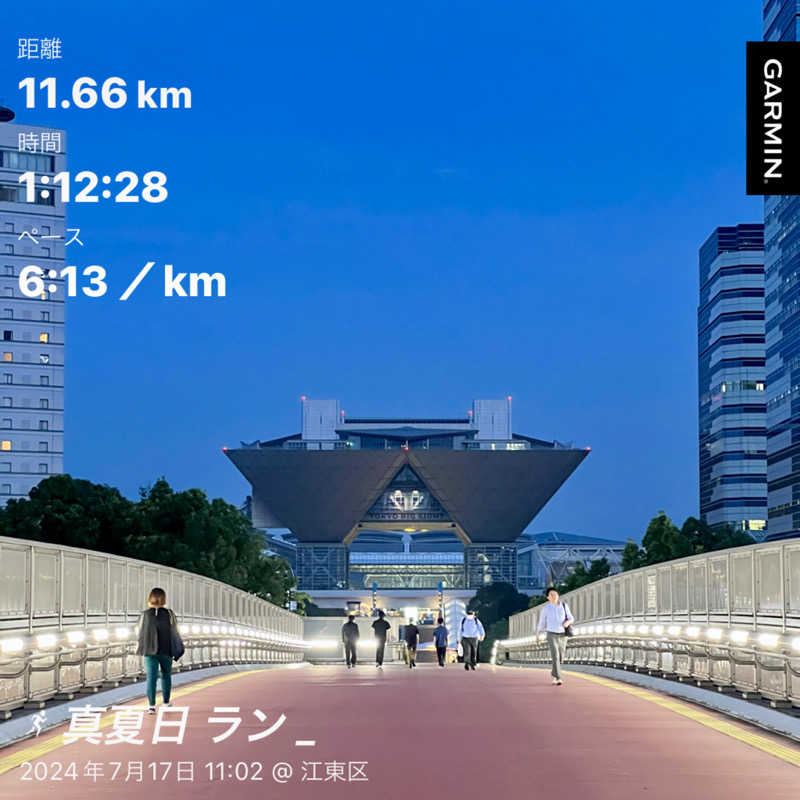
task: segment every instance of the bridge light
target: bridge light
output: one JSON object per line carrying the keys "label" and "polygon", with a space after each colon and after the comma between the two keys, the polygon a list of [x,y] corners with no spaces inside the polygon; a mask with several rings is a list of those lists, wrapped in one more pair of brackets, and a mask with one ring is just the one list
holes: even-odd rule
{"label": "bridge light", "polygon": [[792,648],[796,651],[800,651],[800,637],[795,637],[792,642]]}
{"label": "bridge light", "polygon": [[746,644],[749,638],[749,632],[742,630],[735,630],[730,632],[730,637],[731,641],[737,644]]}
{"label": "bridge light", "polygon": [[680,626],[673,625],[668,627],[667,631],[669,636],[679,636],[681,631]]}
{"label": "bridge light", "polygon": [[202,633],[207,634],[211,632],[211,627],[208,625],[203,625],[202,628]]}
{"label": "bridge light", "polygon": [[36,639],[37,649],[47,649],[55,647],[57,643],[57,636],[52,633],[47,633],[43,634],[39,634]]}
{"label": "bridge light", "polygon": [[612,633],[614,627],[610,624],[606,624],[604,627],[604,631],[607,633]]}
{"label": "bridge light", "polygon": [[648,625],[643,624],[639,626],[638,631],[640,634],[647,635],[649,631],[649,629]]}
{"label": "bridge light", "polygon": [[24,642],[22,638],[15,637],[0,641],[0,651],[5,654],[21,652],[24,648]]}
{"label": "bridge light", "polygon": [[685,632],[687,637],[694,638],[699,636],[700,632],[700,627],[694,626],[687,627]]}
{"label": "bridge light", "polygon": [[96,641],[106,641],[109,637],[109,633],[107,629],[96,629],[92,631],[92,638]]}
{"label": "bridge light", "polygon": [[655,636],[662,636],[664,633],[664,626],[662,625],[654,625],[652,631]]}
{"label": "bridge light", "polygon": [[765,647],[775,647],[778,645],[780,638],[778,634],[764,632],[759,635],[758,640],[759,644]]}
{"label": "bridge light", "polygon": [[624,629],[622,625],[615,625],[614,628],[614,632],[618,634],[619,634],[623,633]]}
{"label": "bridge light", "polygon": [[718,641],[722,639],[723,635],[722,629],[718,628],[709,628],[706,632],[707,638],[711,640]]}
{"label": "bridge light", "polygon": [[85,635],[84,631],[75,630],[67,632],[67,637],[68,643],[72,645],[76,645],[81,643],[85,641]]}
{"label": "bridge light", "polygon": [[214,634],[219,634],[220,632],[220,626],[216,625],[212,625],[211,628],[211,632]]}

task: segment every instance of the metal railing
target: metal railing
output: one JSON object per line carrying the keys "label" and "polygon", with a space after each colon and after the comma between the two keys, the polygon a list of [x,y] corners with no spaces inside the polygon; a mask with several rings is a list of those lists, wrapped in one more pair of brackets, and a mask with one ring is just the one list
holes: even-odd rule
{"label": "metal railing", "polygon": [[[774,703],[800,705],[800,539],[790,539],[713,552],[632,570],[596,582],[564,595],[575,618],[575,636],[568,640],[566,661],[634,669],[691,681],[707,686],[766,697]],[[535,632],[542,605],[510,617],[508,639],[496,643],[497,661],[544,663],[550,660],[543,637]]]}
{"label": "metal railing", "polygon": [[151,589],[157,585],[166,591],[168,606],[175,611],[187,652],[174,668],[178,670],[233,663],[290,662],[303,660],[303,618],[260,598],[210,578],[138,560],[85,550],[0,536],[0,717],[25,704],[38,704],[47,699],[139,679],[143,673],[142,658],[136,655],[136,626]]}

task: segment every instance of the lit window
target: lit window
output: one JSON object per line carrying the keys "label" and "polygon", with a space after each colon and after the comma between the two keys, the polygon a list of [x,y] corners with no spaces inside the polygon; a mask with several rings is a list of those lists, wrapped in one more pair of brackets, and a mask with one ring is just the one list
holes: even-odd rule
{"label": "lit window", "polygon": [[49,341],[49,334],[45,332],[41,332],[39,336],[39,342],[42,343],[48,343]]}
{"label": "lit window", "polygon": [[13,357],[11,352],[4,352],[3,359],[4,361],[9,362],[13,361]]}
{"label": "lit window", "polygon": [[11,446],[11,441],[9,440],[3,440],[1,441],[0,442],[0,450],[5,451],[9,451],[12,449]]}

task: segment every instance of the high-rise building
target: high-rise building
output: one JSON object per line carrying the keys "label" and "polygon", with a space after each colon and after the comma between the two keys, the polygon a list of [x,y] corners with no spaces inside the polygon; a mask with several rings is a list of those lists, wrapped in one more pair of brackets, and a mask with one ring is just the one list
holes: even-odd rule
{"label": "high-rise building", "polygon": [[[0,122],[0,301],[0,483],[0,503],[4,504],[11,498],[23,498],[45,476],[63,472],[64,386],[64,295],[60,274],[65,262],[65,208],[53,187],[48,189],[40,180],[44,175],[51,187],[53,175],[65,170],[65,132],[49,128]],[[33,299],[22,293],[19,282],[20,272],[28,265],[37,265],[46,273],[59,273],[59,278],[45,277],[43,293]],[[26,186],[18,180],[25,171],[35,173],[35,201],[26,203]]]}
{"label": "high-rise building", "polygon": [[[766,196],[764,202],[766,373],[768,513],[769,537],[800,534],[800,196]],[[797,41],[798,0],[766,0],[763,4],[763,37],[765,41]]]}
{"label": "high-rise building", "polygon": [[716,228],[701,247],[699,253],[698,357],[699,423],[699,474],[700,515],[710,526],[727,525],[761,539],[766,533],[767,480],[765,402],[765,354],[763,225],[759,223]]}

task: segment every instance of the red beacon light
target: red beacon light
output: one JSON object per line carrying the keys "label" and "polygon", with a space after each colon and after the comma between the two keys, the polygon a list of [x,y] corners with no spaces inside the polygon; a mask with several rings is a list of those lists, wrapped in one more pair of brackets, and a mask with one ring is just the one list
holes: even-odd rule
{"label": "red beacon light", "polygon": [[228,447],[226,446],[224,446],[221,448],[223,453],[226,453],[228,451]]}

